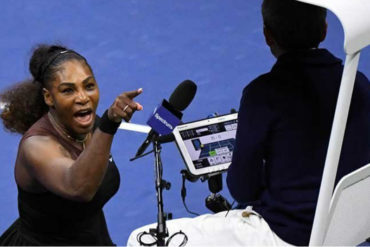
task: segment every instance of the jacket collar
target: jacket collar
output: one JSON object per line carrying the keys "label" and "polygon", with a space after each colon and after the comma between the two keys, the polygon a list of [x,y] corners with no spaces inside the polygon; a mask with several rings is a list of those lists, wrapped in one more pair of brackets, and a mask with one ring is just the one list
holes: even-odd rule
{"label": "jacket collar", "polygon": [[316,65],[327,65],[331,64],[342,63],[342,60],[339,59],[330,53],[328,50],[324,49],[312,49],[308,50],[296,51],[288,52],[280,56],[275,64],[272,69],[273,70],[277,67],[291,65],[295,65],[300,63]]}

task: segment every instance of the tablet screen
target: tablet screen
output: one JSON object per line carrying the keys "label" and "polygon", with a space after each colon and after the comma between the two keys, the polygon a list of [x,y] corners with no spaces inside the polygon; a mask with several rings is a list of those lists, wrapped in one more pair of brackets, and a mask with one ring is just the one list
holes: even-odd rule
{"label": "tablet screen", "polygon": [[197,176],[222,171],[227,169],[231,162],[234,148],[237,125],[237,113],[224,115],[180,125],[176,127],[174,133],[177,145],[190,173]]}

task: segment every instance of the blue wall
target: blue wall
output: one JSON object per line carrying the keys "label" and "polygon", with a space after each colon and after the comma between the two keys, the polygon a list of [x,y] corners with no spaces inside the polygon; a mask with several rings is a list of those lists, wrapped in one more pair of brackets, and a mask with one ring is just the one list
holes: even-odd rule
{"label": "blue wall", "polygon": [[[102,113],[120,92],[142,87],[145,92],[136,99],[144,105],[144,111],[136,113],[131,122],[144,124],[155,106],[164,98],[168,98],[176,86],[185,79],[191,79],[198,84],[198,92],[193,102],[184,112],[183,121],[197,120],[215,112],[220,114],[227,113],[232,108],[238,108],[242,89],[255,77],[268,71],[275,61],[264,42],[260,12],[261,0],[197,0],[178,1],[166,0],[157,1],[141,0],[54,0],[1,0],[0,8],[0,91],[13,83],[29,77],[28,62],[33,45],[40,43],[59,42],[78,51],[86,57],[93,68],[101,90],[101,98],[98,114]],[[114,242],[120,245],[125,245],[129,234],[135,228],[148,223],[155,222],[157,213],[154,183],[154,165],[153,157],[149,156],[134,162],[128,162],[145,137],[144,134],[125,131],[120,131],[115,137],[112,152],[121,173],[122,181],[120,189],[115,197],[106,205],[105,210],[109,229]],[[20,136],[0,129],[0,234],[17,218],[17,194],[13,172],[18,143]],[[184,168],[184,164],[174,143],[163,145],[162,157],[164,169],[164,178],[172,183],[172,189],[163,193],[165,210],[173,213],[175,217],[190,217],[183,206],[180,195],[181,181],[180,170]],[[329,28],[327,40],[322,44],[340,58],[344,58],[343,45],[343,31],[338,19],[329,12],[328,20]],[[207,183],[198,182],[193,184],[187,183],[188,194],[187,202],[190,209],[199,213],[209,212],[204,205],[204,199],[209,193]],[[369,62],[370,52],[368,47],[361,54],[360,68],[366,75],[370,76]],[[222,193],[230,199],[226,187]]]}

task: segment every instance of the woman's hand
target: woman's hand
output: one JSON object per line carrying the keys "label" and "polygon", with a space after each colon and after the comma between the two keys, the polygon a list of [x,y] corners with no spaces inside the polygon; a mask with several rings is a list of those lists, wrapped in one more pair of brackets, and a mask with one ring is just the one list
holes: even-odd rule
{"label": "woman's hand", "polygon": [[133,99],[137,96],[143,92],[142,88],[133,91],[125,92],[118,96],[108,110],[108,115],[109,119],[115,122],[121,122],[123,118],[126,122],[129,122],[132,116],[135,111],[139,111],[143,109],[142,105],[134,101]]}

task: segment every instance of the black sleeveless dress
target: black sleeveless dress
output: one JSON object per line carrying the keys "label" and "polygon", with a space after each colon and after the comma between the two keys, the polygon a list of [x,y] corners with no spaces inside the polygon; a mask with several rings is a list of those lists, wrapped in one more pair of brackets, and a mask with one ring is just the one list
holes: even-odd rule
{"label": "black sleeveless dress", "polygon": [[[3,234],[0,238],[0,245],[47,245],[51,246],[70,245],[78,246],[87,245],[97,245],[101,246],[114,245],[109,235],[104,214],[102,209],[106,202],[117,192],[120,182],[120,178],[118,170],[113,160],[110,159],[106,173],[102,183],[94,197],[90,202],[79,202],[66,199],[50,192],[38,193],[32,193],[25,191],[18,187],[18,203],[19,217]],[[30,128],[22,138],[21,142],[30,136],[41,135],[53,136],[69,151],[73,159],[77,158],[82,151],[66,142],[52,126],[46,114]]]}

